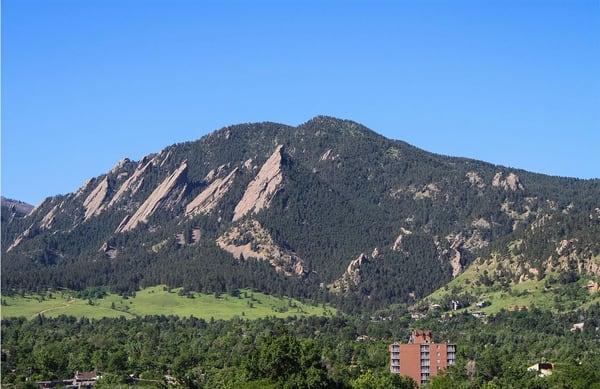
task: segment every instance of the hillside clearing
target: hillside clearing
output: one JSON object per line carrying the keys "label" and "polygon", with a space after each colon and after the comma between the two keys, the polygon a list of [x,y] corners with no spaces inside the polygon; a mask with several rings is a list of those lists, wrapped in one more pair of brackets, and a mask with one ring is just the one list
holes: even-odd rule
{"label": "hillside clearing", "polygon": [[72,291],[61,291],[49,292],[44,295],[2,296],[1,319],[12,317],[24,317],[31,319],[40,314],[50,317],[65,315],[98,319],[106,317],[124,317],[129,318],[152,315],[172,315],[182,317],[192,316],[204,319],[230,319],[237,316],[252,319],[270,316],[280,317],[297,316],[326,316],[335,314],[335,309],[328,307],[311,305],[294,299],[273,296],[249,290],[241,290],[238,297],[227,294],[218,296],[192,292],[187,296],[179,295],[179,289],[168,290],[163,286],[154,286],[138,291],[135,296],[126,298],[115,294],[109,294],[102,298],[90,300],[76,297]]}

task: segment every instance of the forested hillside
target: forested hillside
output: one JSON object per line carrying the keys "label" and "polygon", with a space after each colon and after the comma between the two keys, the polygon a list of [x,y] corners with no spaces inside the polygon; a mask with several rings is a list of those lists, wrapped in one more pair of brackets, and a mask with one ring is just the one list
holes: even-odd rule
{"label": "forested hillside", "polygon": [[2,287],[5,292],[66,288],[80,290],[93,286],[107,286],[117,293],[130,293],[142,287],[161,284],[209,293],[251,288],[269,293],[332,302],[347,310],[382,307],[395,302],[413,303],[452,280],[478,257],[512,261],[514,270],[505,276],[525,280],[568,269],[578,274],[599,275],[600,181],[546,176],[467,159],[435,155],[400,141],[387,139],[355,122],[320,116],[296,127],[271,122],[228,126],[193,142],[175,144],[135,162],[125,158],[106,174],[90,179],[76,192],[48,198],[27,216],[10,217],[10,210],[2,206]]}

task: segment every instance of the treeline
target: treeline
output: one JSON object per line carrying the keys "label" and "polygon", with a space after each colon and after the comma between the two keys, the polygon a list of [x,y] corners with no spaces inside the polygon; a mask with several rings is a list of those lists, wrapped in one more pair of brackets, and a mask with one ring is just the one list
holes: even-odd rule
{"label": "treeline", "polygon": [[[560,315],[535,309],[517,312],[502,312],[489,318],[487,325],[467,314],[441,320],[433,316],[413,323],[406,311],[381,312],[375,317],[302,318],[218,321],[158,316],[128,320],[116,319],[89,320],[64,317],[53,319],[39,317],[33,320],[15,319],[2,321],[2,384],[24,385],[27,379],[34,380],[70,377],[74,371],[97,369],[105,373],[102,384],[112,387],[126,380],[129,375],[163,381],[166,374],[175,377],[181,386],[196,388],[276,387],[283,388],[412,388],[414,383],[388,373],[387,345],[394,340],[407,341],[411,328],[431,329],[437,341],[450,341],[458,345],[457,364],[432,381],[431,388],[559,388],[584,389],[600,387],[600,332],[600,304],[585,310]],[[541,377],[526,369],[537,362],[553,362],[556,367],[551,377]],[[569,332],[571,324],[580,321],[586,323],[582,332]],[[391,320],[380,320],[378,316],[391,317]]]}

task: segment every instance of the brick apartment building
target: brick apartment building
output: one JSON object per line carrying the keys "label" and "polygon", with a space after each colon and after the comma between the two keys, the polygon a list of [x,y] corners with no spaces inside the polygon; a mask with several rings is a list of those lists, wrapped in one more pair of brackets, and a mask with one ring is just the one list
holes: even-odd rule
{"label": "brick apartment building", "polygon": [[408,376],[412,378],[419,384],[425,384],[429,382],[430,377],[435,376],[438,372],[455,363],[456,353],[456,346],[451,344],[441,343],[433,343],[432,338],[432,333],[429,331],[413,331],[408,344],[403,344],[396,342],[389,346],[390,358],[390,372]]}

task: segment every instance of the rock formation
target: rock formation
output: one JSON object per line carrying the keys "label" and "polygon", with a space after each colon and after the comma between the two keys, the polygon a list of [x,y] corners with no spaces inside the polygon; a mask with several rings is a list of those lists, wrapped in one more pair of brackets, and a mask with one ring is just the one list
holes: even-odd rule
{"label": "rock formation", "polygon": [[270,235],[261,225],[257,220],[247,220],[240,225],[233,227],[215,241],[221,249],[230,253],[237,259],[243,259],[254,258],[258,260],[265,261],[272,265],[277,272],[281,273],[287,276],[300,276],[305,274],[307,270],[303,260],[299,257],[293,251],[281,248],[275,243]]}
{"label": "rock formation", "polygon": [[403,227],[400,228],[400,233],[394,242],[392,249],[394,251],[399,251],[401,248],[402,240],[404,236],[412,234],[412,231],[408,230]]}
{"label": "rock formation", "polygon": [[471,186],[481,189],[485,187],[485,184],[483,180],[477,172],[473,171],[466,172],[466,176]]}
{"label": "rock formation", "polygon": [[238,220],[250,212],[256,213],[265,208],[267,208],[270,202],[280,188],[282,180],[282,172],[281,168],[282,156],[282,150],[283,146],[279,145],[261,168],[258,174],[248,186],[242,198],[235,208],[234,212],[233,221]]}
{"label": "rock formation", "polygon": [[426,185],[425,185],[421,191],[417,191],[414,195],[414,199],[416,200],[420,200],[426,198],[430,198],[435,197],[438,193],[439,195],[440,190],[436,184],[434,183],[430,183]]}
{"label": "rock formation", "polygon": [[499,187],[505,190],[509,190],[514,192],[518,190],[523,190],[524,188],[520,181],[519,177],[515,174],[511,172],[505,179],[502,172],[497,172],[494,176],[492,180],[492,187]]}
{"label": "rock formation", "polygon": [[138,167],[134,172],[119,188],[106,207],[110,207],[117,203],[123,196],[123,195],[129,191],[130,195],[134,195],[138,191],[141,186],[143,182],[143,176],[148,170],[152,165],[152,161],[145,163],[142,161]]}
{"label": "rock formation", "polygon": [[327,286],[332,292],[339,293],[344,293],[348,291],[353,287],[358,285],[361,280],[361,266],[368,261],[368,257],[362,252],[357,258],[351,261],[343,275],[332,283]]}
{"label": "rock formation", "polygon": [[83,206],[85,209],[85,214],[84,219],[87,220],[92,217],[100,213],[103,209],[102,203],[106,199],[109,185],[107,176],[105,177],[87,197],[83,202]]}
{"label": "rock formation", "polygon": [[213,210],[217,206],[219,202],[228,191],[233,183],[236,174],[238,170],[237,166],[226,176],[222,178],[217,178],[206,188],[187,205],[185,211],[185,215],[187,216],[199,214],[206,214]]}
{"label": "rock formation", "polygon": [[39,227],[41,229],[49,229],[51,228],[55,218],[57,212],[59,208],[59,204],[57,204],[44,216],[40,222]]}
{"label": "rock formation", "polygon": [[339,157],[339,154],[334,154],[332,150],[333,149],[329,149],[320,157],[320,161],[333,161]]}
{"label": "rock formation", "polygon": [[187,163],[185,160],[177,169],[158,186],[146,200],[130,218],[125,218],[121,224],[117,229],[116,232],[124,232],[132,230],[140,223],[146,223],[148,220],[160,205],[162,201],[166,199],[172,192],[181,178],[187,170]]}

